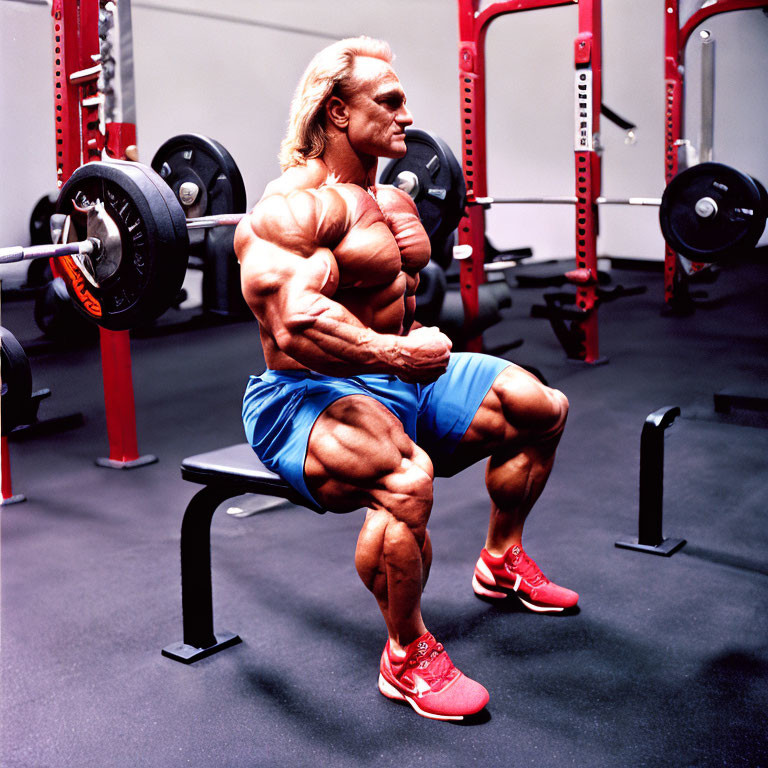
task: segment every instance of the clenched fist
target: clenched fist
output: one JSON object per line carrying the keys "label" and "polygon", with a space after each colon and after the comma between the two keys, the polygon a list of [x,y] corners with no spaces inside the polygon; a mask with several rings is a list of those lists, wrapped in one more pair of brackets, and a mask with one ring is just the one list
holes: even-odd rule
{"label": "clenched fist", "polygon": [[446,371],[450,357],[452,343],[450,339],[436,327],[418,327],[406,336],[398,338],[396,364],[400,370],[396,374],[401,380],[412,383],[429,383],[435,380]]}

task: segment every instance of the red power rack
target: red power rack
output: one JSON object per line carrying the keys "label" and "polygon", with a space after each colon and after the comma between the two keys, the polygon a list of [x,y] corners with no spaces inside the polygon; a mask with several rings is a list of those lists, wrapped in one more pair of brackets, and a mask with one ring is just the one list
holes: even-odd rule
{"label": "red power rack", "polygon": [[[578,1],[578,34],[575,41],[576,137],[575,141],[576,209],[575,236],[576,270],[568,274],[577,288],[576,305],[583,315],[578,327],[582,337],[579,358],[588,363],[599,362],[597,306],[597,199],[600,195],[601,161],[594,138],[599,132],[601,94],[601,0],[510,0],[492,3],[479,11],[479,0],[458,0],[459,16],[459,79],[460,85],[463,170],[467,186],[468,209],[459,226],[458,243],[471,246],[471,256],[461,261],[461,288],[467,326],[478,314],[478,286],[485,281],[484,268],[485,209],[476,199],[487,197],[485,40],[489,23],[495,18],[509,13],[574,4]],[[478,337],[468,342],[468,350],[481,351],[482,339]]]}
{"label": "red power rack", "polygon": [[[99,13],[104,12],[98,0],[52,0],[54,47],[55,120],[57,179],[60,188],[78,166],[86,162],[101,160],[104,149],[112,157],[126,159],[126,150],[137,142],[135,124],[106,122],[102,119],[104,96],[99,89],[99,79],[102,73],[101,50],[99,34]],[[110,451],[109,458],[96,460],[98,465],[114,468],[131,468],[158,461],[154,455],[139,456],[136,433],[134,396],[131,369],[129,333],[100,329],[100,334],[107,428]],[[53,274],[59,274],[57,260],[52,260]]]}

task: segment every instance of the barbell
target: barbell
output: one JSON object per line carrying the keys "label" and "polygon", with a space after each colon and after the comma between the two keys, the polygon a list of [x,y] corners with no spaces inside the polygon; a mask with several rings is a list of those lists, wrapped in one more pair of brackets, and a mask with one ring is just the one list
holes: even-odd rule
{"label": "barbell", "polygon": [[[768,215],[768,196],[759,181],[726,165],[715,163],[701,163],[676,174],[660,198],[647,197],[597,198],[596,205],[658,206],[662,234],[672,248],[693,261],[713,263],[727,262],[748,251],[756,245],[764,229]],[[458,222],[463,214],[456,201],[466,200],[466,188],[460,166],[449,148],[432,134],[409,127],[406,131],[407,155],[388,163],[379,180],[404,189],[414,200],[430,234],[444,232],[434,221]],[[476,197],[468,204],[488,207],[501,204],[534,204],[577,205],[580,201],[576,195],[525,197]]]}
{"label": "barbell", "polygon": [[172,305],[182,286],[188,263],[190,230],[236,225],[246,214],[236,213],[187,218],[181,203],[160,175],[141,163],[116,160],[106,160],[86,164],[76,170],[62,188],[57,204],[58,243],[26,247],[17,246],[0,248],[0,264],[40,258],[56,258],[74,304],[81,313],[100,326],[114,331],[130,329],[157,318]]}
{"label": "barbell", "polygon": [[[0,247],[0,264],[33,259],[56,258],[76,310],[100,326],[114,331],[127,330],[157,318],[172,305],[183,284],[189,257],[191,230],[238,225],[245,213],[228,213],[188,218],[174,191],[155,170],[136,162],[108,160],[89,163],[77,169],[63,187],[58,199],[56,219],[58,235],[52,245]],[[662,233],[673,248],[694,261],[723,262],[755,246],[766,224],[768,197],[760,182],[734,169],[715,163],[704,163],[682,171],[670,183],[659,202]],[[458,164],[447,146],[428,133],[409,129],[407,156],[388,164],[381,181],[398,185],[412,196],[431,236],[439,238],[456,227],[464,211],[464,184]],[[544,202],[575,203],[576,197],[555,198],[489,199],[495,202]],[[647,198],[601,199],[603,203],[651,204]],[[190,189],[177,190],[183,202]]]}

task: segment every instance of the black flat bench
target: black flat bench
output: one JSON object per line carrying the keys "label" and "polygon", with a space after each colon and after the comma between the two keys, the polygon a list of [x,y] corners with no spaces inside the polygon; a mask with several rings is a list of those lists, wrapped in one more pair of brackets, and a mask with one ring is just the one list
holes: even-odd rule
{"label": "black flat bench", "polygon": [[183,641],[174,643],[162,649],[162,655],[188,664],[241,642],[239,635],[225,631],[214,634],[211,571],[210,531],[213,514],[222,502],[233,497],[251,493],[282,498],[301,506],[306,506],[304,499],[276,474],[265,468],[248,443],[244,443],[186,458],[181,465],[182,478],[204,486],[189,502],[182,521],[180,543],[183,628]]}

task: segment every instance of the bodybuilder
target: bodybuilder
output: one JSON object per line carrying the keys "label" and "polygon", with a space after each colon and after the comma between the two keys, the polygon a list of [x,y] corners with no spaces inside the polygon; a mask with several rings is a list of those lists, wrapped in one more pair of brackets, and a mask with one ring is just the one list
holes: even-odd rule
{"label": "bodybuilder", "polygon": [[419,603],[432,558],[427,524],[432,506],[434,476],[449,476],[488,456],[486,483],[491,503],[490,526],[471,582],[476,593],[489,600],[517,597],[532,611],[560,611],[576,606],[578,595],[549,581],[521,547],[524,521],[547,480],[567,415],[567,398],[511,363],[485,355],[451,352],[451,341],[436,328],[413,324],[419,270],[430,260],[430,245],[411,198],[399,189],[374,184],[378,157],[399,158],[406,154],[405,128],[413,122],[387,43],[358,37],[333,44],[314,57],[298,86],[281,152],[282,176],[269,184],[259,204],[237,227],[236,242],[244,295],[259,322],[267,371],[249,380],[242,410],[247,437],[262,461],[301,493],[310,507],[340,512],[367,509],[355,556],[358,573],[377,600],[387,626],[388,639],[382,655],[378,685],[385,697],[407,701],[418,713],[429,718],[457,720],[480,711],[489,699],[485,688],[459,671],[424,624]]}

